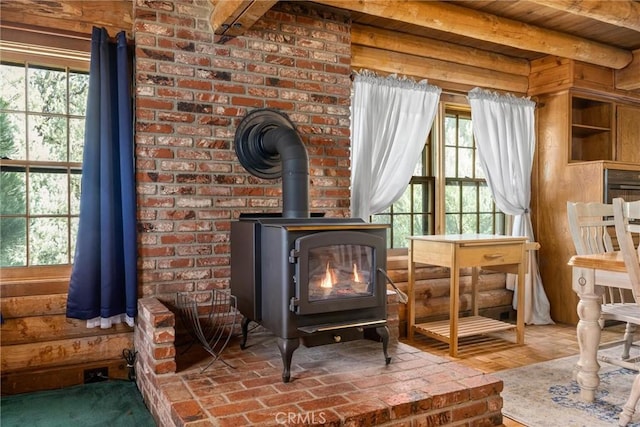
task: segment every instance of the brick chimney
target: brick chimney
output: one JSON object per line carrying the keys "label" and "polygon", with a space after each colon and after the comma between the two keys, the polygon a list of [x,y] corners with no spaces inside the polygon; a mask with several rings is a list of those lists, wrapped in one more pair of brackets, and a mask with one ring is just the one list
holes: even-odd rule
{"label": "brick chimney", "polygon": [[241,166],[235,155],[233,141],[236,127],[247,113],[257,108],[271,108],[285,112],[296,127],[309,153],[309,199],[311,212],[324,212],[331,217],[349,217],[350,155],[349,128],[350,86],[350,20],[348,15],[307,2],[279,2],[240,38],[221,38],[211,31],[209,20],[213,7],[208,0],[133,1],[135,21],[134,34],[136,48],[135,73],[135,131],[138,207],[140,296],[172,301],[176,292],[199,291],[228,286],[230,275],[229,223],[242,212],[281,212],[281,181],[256,179]]}

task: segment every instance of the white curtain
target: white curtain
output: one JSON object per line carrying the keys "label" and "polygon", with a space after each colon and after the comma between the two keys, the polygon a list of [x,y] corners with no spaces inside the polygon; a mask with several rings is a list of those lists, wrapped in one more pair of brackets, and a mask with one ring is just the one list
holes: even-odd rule
{"label": "white curtain", "polygon": [[438,105],[441,89],[427,84],[426,81],[416,82],[391,76],[385,78],[377,76],[369,72],[363,72],[355,75],[352,99],[351,130],[352,143],[351,152],[351,212],[353,217],[358,217],[368,221],[370,215],[383,211],[402,195],[410,181],[432,125]]}
{"label": "white curtain", "polygon": [[[525,98],[517,98],[511,95],[501,95],[476,88],[469,92],[468,97],[471,107],[473,132],[478,148],[478,156],[488,184],[498,208],[506,214],[514,216],[512,235],[528,237],[531,242],[535,242],[529,209],[531,196],[531,175],[535,143],[535,103]],[[553,324],[550,314],[550,305],[542,284],[535,251],[529,251],[528,273],[525,278],[525,324]],[[514,289],[513,307],[516,308],[517,289]]]}

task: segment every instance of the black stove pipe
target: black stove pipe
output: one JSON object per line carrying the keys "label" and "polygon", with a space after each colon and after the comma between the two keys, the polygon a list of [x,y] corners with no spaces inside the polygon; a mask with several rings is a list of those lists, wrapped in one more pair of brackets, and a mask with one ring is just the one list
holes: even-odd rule
{"label": "black stove pipe", "polygon": [[307,151],[293,124],[285,114],[269,109],[259,109],[251,112],[243,119],[236,130],[235,141],[236,153],[240,162],[250,173],[261,178],[271,179],[282,177],[283,211],[283,218],[309,218],[308,188],[309,174]]}
{"label": "black stove pipe", "polygon": [[309,175],[307,151],[297,132],[293,129],[278,127],[265,133],[262,140],[263,146],[267,152],[274,152],[280,154],[282,173],[283,217],[288,218],[309,218],[308,185]]}

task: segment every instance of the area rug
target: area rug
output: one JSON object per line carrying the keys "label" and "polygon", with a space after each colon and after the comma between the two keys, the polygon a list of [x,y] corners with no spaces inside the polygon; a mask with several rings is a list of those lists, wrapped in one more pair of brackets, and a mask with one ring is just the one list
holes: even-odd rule
{"label": "area rug", "polygon": [[86,427],[106,426],[113,427],[155,427],[155,422],[147,409],[139,392],[134,382],[114,380],[94,383],[53,390],[35,392],[2,397],[0,403],[0,426],[5,427],[69,427],[73,426]]}
{"label": "area rug", "polygon": [[[580,390],[576,381],[572,379],[572,371],[579,357],[573,356],[535,364],[520,368],[497,372],[494,375],[503,380],[504,384],[503,396],[503,415],[529,427],[550,427],[554,426],[571,427],[606,427],[617,426],[622,407],[628,398],[633,380],[637,372],[601,362],[600,377],[600,384],[593,403],[584,403],[579,396]],[[640,427],[640,420],[637,412],[629,426]]]}

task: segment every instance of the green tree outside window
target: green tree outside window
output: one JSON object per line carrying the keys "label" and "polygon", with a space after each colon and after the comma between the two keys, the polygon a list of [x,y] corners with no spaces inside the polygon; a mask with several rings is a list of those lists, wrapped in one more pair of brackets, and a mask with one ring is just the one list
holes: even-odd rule
{"label": "green tree outside window", "polygon": [[0,267],[70,264],[73,254],[79,209],[82,151],[84,140],[84,120],[88,90],[88,74],[67,69],[3,63],[0,67],[0,81],[2,88],[0,98],[0,152],[1,162],[0,191]]}

